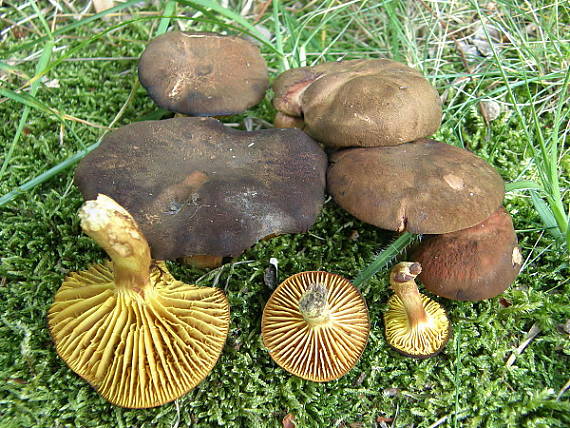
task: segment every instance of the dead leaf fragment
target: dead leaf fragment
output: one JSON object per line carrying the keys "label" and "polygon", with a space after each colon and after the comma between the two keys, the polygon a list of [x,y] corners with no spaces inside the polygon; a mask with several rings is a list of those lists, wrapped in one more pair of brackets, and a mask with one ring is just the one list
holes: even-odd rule
{"label": "dead leaf fragment", "polygon": [[296,426],[295,421],[294,423],[295,418],[293,414],[289,413],[283,418],[282,422],[283,428],[295,428]]}
{"label": "dead leaf fragment", "polygon": [[93,5],[96,12],[97,13],[99,13],[105,10],[112,8],[114,5],[114,0],[93,0]]}
{"label": "dead leaf fragment", "polygon": [[558,327],[560,331],[569,335],[570,335],[570,319],[569,319],[564,323],[562,323],[558,325]]}
{"label": "dead leaf fragment", "polygon": [[486,100],[482,100],[480,103],[480,109],[484,119],[488,123],[497,119],[501,112],[501,108],[500,104],[495,101],[491,99]]}

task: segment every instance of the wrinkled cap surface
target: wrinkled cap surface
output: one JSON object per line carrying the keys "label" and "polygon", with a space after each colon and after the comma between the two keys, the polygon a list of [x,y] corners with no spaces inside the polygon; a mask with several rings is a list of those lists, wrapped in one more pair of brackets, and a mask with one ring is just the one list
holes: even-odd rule
{"label": "wrinkled cap surface", "polygon": [[438,94],[428,81],[417,71],[401,63],[384,59],[375,60],[356,60],[321,64],[317,66],[290,70],[282,74],[273,84],[275,95],[274,104],[277,109],[289,115],[303,116],[307,133],[330,147],[371,147],[400,144],[431,135],[437,130],[441,122],[442,111]]}
{"label": "wrinkled cap surface", "polygon": [[81,161],[76,171],[75,180],[85,199],[94,199],[98,193],[108,194],[132,214],[148,241],[155,259],[171,259],[191,255],[236,256],[262,238],[274,234],[304,232],[313,224],[323,203],[327,160],[325,154],[315,141],[298,129],[273,129],[249,132],[239,131],[224,127],[219,121],[209,118],[175,118],[170,120],[139,122],[125,126],[107,135],[99,147]]}
{"label": "wrinkled cap surface", "polygon": [[449,299],[477,301],[494,297],[501,293],[514,281],[520,270],[523,260],[517,244],[517,239],[510,216],[502,207],[485,220],[470,228],[450,233],[425,238],[411,258],[421,263],[424,268],[419,278],[426,288],[435,294]]}
{"label": "wrinkled cap surface", "polygon": [[482,159],[463,149],[429,139],[423,139],[399,146],[348,149],[334,153],[330,158],[331,163],[327,175],[328,190],[338,204],[360,220],[384,229],[432,234],[446,233],[470,227],[484,220],[500,206],[504,193],[504,183],[498,173]]}
{"label": "wrinkled cap surface", "polygon": [[140,81],[156,104],[170,111],[197,116],[229,115],[243,112],[261,101],[268,86],[268,76],[265,63],[257,47],[251,43],[238,37],[204,32],[190,33],[177,31],[164,34],[151,41],[141,56],[138,69]]}

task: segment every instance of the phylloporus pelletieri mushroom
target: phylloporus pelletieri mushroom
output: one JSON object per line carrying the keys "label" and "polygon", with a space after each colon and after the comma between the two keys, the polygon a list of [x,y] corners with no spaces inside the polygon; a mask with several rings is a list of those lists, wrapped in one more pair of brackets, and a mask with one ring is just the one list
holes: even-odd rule
{"label": "phylloporus pelletieri mushroom", "polygon": [[107,400],[122,407],[143,408],[158,406],[176,399],[191,390],[208,375],[220,356],[229,329],[229,304],[223,292],[216,288],[189,285],[176,280],[171,276],[163,262],[152,261],[148,244],[133,218],[124,208],[105,195],[99,195],[96,200],[87,201],[79,211],[82,229],[106,251],[113,262],[95,265],[87,270],[70,274],[56,294],[48,316],[50,330],[57,352],[70,368],[86,380]]}
{"label": "phylloporus pelletieri mushroom", "polygon": [[275,95],[273,102],[276,109],[287,116],[277,115],[279,125],[302,127],[309,135],[331,148],[385,146],[405,143],[433,134],[440,125],[442,113],[438,93],[419,72],[403,64],[385,59],[367,59],[324,63],[314,66],[287,70],[276,79],[272,85]]}
{"label": "phylloporus pelletieri mushroom", "polygon": [[323,382],[337,379],[347,373],[357,362],[366,346],[369,330],[368,310],[364,299],[357,288],[346,279],[338,275],[321,271],[298,273],[286,279],[272,294],[263,311],[262,324],[262,333],[263,341],[274,361],[287,371],[301,378],[317,382]]}
{"label": "phylloporus pelletieri mushroom", "polygon": [[469,228],[450,233],[425,237],[412,255],[412,259],[422,264],[423,269],[419,277],[424,287],[437,295],[450,299],[476,301],[494,297],[503,292],[514,281],[522,265],[522,258],[510,215],[501,207],[481,223]]}
{"label": "phylloporus pelletieri mushroom", "polygon": [[384,315],[385,331],[386,339],[389,345],[399,352],[405,355],[418,358],[427,358],[439,353],[448,341],[451,330],[450,324],[445,311],[438,303],[419,293],[415,280],[416,276],[421,272],[421,265],[416,262],[401,262],[392,268],[390,275],[390,286],[395,293],[388,301],[388,308]]}
{"label": "phylloporus pelletieri mushroom", "polygon": [[76,170],[75,180],[85,199],[92,199],[99,193],[107,194],[127,209],[136,220],[150,245],[153,258],[162,260],[191,256],[206,256],[200,260],[237,256],[263,238],[286,233],[306,232],[318,216],[324,200],[325,178],[327,163],[326,155],[316,142],[298,129],[270,129],[247,132],[227,128],[215,119],[184,117],[166,120],[139,122],[122,127],[106,135],[100,146],[82,160]]}
{"label": "phylloporus pelletieri mushroom", "polygon": [[263,99],[269,82],[267,69],[264,60],[256,46],[247,40],[237,37],[205,32],[185,32],[175,31],[161,35],[150,42],[141,56],[138,69],[140,82],[147,90],[150,96],[157,105],[170,111],[195,116],[214,116],[235,114],[240,113],[257,104]]}
{"label": "phylloporus pelletieri mushroom", "polygon": [[430,139],[421,139],[410,143],[394,146],[346,149],[332,154],[327,174],[327,188],[336,203],[360,220],[384,229],[401,232],[406,231],[423,234],[438,234],[451,232],[473,226],[488,218],[501,204],[504,194],[504,184],[500,175],[485,161],[466,150]]}

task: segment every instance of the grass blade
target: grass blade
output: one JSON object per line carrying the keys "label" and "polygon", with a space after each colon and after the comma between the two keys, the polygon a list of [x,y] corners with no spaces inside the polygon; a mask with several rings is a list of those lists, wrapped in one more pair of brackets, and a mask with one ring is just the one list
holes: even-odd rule
{"label": "grass blade", "polygon": [[366,282],[379,271],[384,268],[413,241],[416,235],[409,232],[404,232],[392,243],[375,258],[366,268],[362,270],[352,282],[355,286],[359,287]]}
{"label": "grass blade", "polygon": [[563,240],[563,234],[559,228],[553,212],[545,201],[539,197],[535,191],[530,191],[531,199],[536,210],[549,233],[558,241]]}
{"label": "grass blade", "polygon": [[[0,170],[0,180],[2,179],[23,131],[29,115],[31,106],[24,102],[25,106],[20,119],[14,136],[6,154]],[[42,73],[49,63],[54,46],[53,40],[49,40],[46,44],[36,67],[36,74]],[[36,81],[31,85],[30,96],[34,97],[38,90],[40,85],[40,81]],[[0,91],[9,91],[1,87]],[[19,95],[14,93],[10,95]]]}

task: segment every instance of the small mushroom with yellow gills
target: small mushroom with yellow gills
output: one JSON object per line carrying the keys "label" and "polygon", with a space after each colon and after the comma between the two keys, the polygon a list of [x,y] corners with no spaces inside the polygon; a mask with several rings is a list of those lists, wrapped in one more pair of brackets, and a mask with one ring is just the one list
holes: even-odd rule
{"label": "small mushroom with yellow gills", "polygon": [[227,336],[229,325],[229,304],[223,292],[217,288],[189,285],[173,279],[163,262],[152,260],[147,241],[129,212],[106,195],[99,195],[96,200],[87,201],[79,211],[82,229],[106,251],[112,261],[92,266],[88,270],[72,273],[66,277],[49,310],[48,323],[57,352],[72,370],[89,382],[105,399],[118,406],[130,408],[145,408],[158,406],[177,399],[192,389],[208,375],[218,360]]}
{"label": "small mushroom with yellow gills", "polygon": [[384,315],[385,333],[388,344],[399,352],[407,356],[423,359],[433,356],[440,352],[448,341],[451,331],[450,323],[445,311],[438,303],[419,293],[415,280],[416,276],[421,272],[421,264],[414,262],[401,262],[392,268],[390,275],[390,286],[395,293],[389,300],[387,310]]}
{"label": "small mushroom with yellow gills", "polygon": [[337,379],[346,374],[358,361],[366,346],[370,327],[366,303],[359,291],[350,281],[338,275],[321,271],[300,272],[288,278],[276,288],[264,308],[262,320],[262,333],[263,341],[274,361],[287,371],[301,378],[317,382],[324,382]]}

